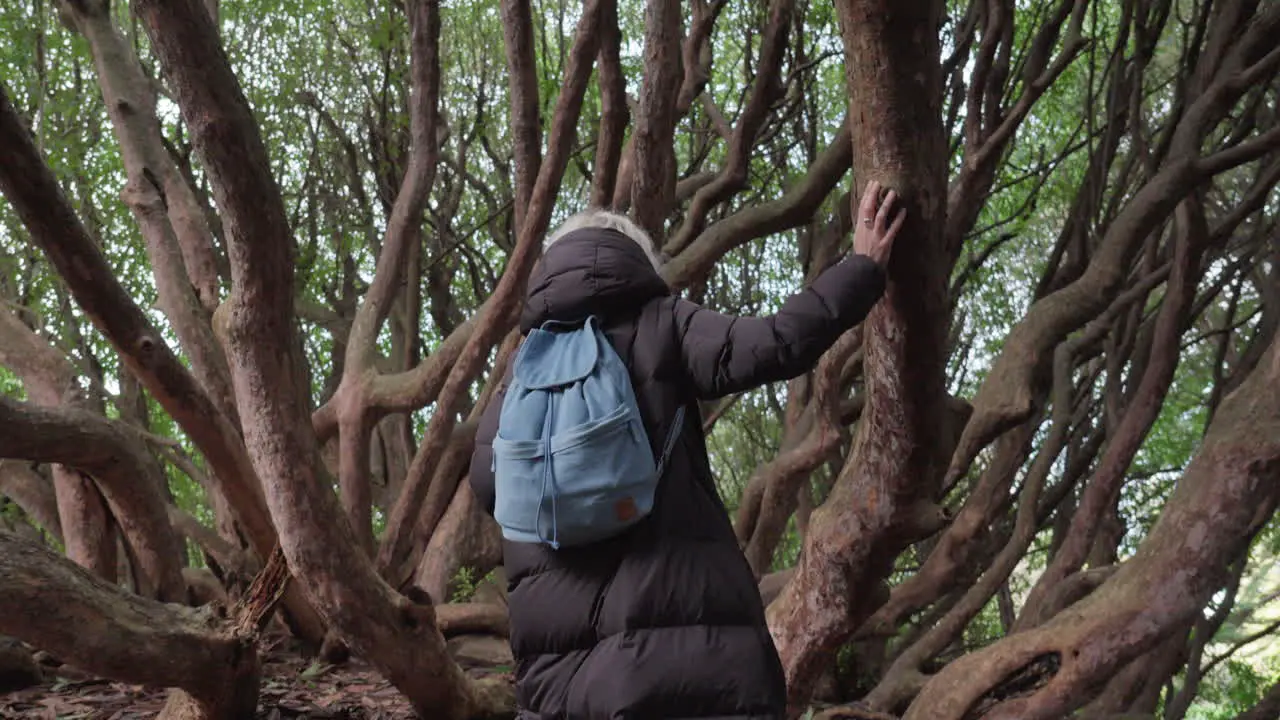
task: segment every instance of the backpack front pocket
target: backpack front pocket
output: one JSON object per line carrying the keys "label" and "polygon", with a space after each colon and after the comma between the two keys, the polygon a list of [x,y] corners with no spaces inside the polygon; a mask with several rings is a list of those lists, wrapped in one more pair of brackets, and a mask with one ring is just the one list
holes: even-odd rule
{"label": "backpack front pocket", "polygon": [[640,420],[633,407],[622,405],[608,415],[551,435],[549,456],[544,441],[495,439],[493,445],[495,475],[498,482],[495,515],[506,539],[518,542],[543,542],[555,545],[577,545],[598,541],[619,533],[651,512],[654,498],[655,467]]}

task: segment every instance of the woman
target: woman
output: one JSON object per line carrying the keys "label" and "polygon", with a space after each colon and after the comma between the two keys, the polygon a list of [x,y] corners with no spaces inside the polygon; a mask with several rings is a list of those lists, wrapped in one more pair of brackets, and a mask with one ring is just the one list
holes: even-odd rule
{"label": "woman", "polygon": [[[627,533],[594,545],[556,550],[540,544],[504,542],[504,563],[509,584],[511,643],[516,662],[517,695],[521,720],[570,720],[710,718],[776,720],[785,716],[785,682],[754,577],[740,550],[711,472],[701,423],[687,422],[680,433],[650,515]],[[659,264],[650,238],[624,216],[593,210],[571,218],[552,235],[532,279],[520,322],[524,334],[550,320],[573,322],[595,315],[628,368],[654,454],[658,455],[677,409],[807,373],[840,335],[860,322],[883,294],[886,262],[905,213],[892,217],[893,191],[879,203],[879,185],[871,182],[863,195],[853,253],[820,275],[811,286],[788,299],[777,314],[767,317],[736,317],[718,313],[672,295],[657,271]],[[493,399],[481,420],[469,477],[477,497],[491,515],[495,505],[492,448],[502,396]]]}

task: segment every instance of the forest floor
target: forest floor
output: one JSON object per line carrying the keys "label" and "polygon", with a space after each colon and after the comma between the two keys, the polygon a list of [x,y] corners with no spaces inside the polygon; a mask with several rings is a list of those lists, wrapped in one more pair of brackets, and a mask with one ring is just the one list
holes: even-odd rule
{"label": "forest floor", "polygon": [[[290,720],[297,718],[324,720],[399,720],[416,718],[404,696],[367,665],[358,661],[335,667],[315,662],[280,644],[269,645],[263,653],[264,671],[257,718],[264,720]],[[87,676],[67,666],[46,670],[46,682],[24,690],[0,695],[0,720],[138,720],[156,718],[164,705],[168,690],[120,683]],[[473,666],[467,671],[475,676],[501,674],[510,670],[504,666]]]}

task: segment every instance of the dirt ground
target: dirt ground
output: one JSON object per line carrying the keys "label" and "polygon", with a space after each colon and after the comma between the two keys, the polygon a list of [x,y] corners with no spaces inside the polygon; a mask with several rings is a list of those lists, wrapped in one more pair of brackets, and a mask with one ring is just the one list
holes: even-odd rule
{"label": "dirt ground", "polygon": [[[257,718],[269,720],[288,720],[296,718],[335,720],[406,720],[416,717],[401,694],[366,665],[354,661],[341,667],[322,665],[303,658],[291,650],[280,646],[269,647],[264,654],[264,673]],[[71,668],[64,666],[47,670],[45,684],[0,696],[0,720],[137,720],[155,718],[163,707],[167,691],[87,677]],[[493,670],[476,669],[468,671],[477,674],[493,674]]]}

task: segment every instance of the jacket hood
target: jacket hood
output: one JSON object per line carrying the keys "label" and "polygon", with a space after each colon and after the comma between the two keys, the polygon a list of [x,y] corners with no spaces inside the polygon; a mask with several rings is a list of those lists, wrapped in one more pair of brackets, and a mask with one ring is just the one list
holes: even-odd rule
{"label": "jacket hood", "polygon": [[669,288],[654,268],[644,251],[629,237],[612,229],[591,228],[575,231],[563,237],[546,250],[530,279],[527,297],[521,316],[521,331],[526,333],[548,321],[578,322],[593,314],[603,319],[636,313],[650,300],[670,294]]}

